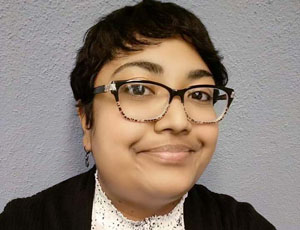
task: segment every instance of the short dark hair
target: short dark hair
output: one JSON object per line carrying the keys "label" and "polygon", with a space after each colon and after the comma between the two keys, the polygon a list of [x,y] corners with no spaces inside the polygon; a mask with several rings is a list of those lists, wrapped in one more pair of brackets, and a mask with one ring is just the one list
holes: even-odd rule
{"label": "short dark hair", "polygon": [[173,3],[164,3],[152,0],[145,0],[133,6],[126,6],[117,10],[102,18],[86,32],[83,46],[78,52],[75,66],[71,74],[71,85],[75,100],[78,101],[76,105],[86,118],[86,124],[89,129],[93,124],[93,93],[94,83],[97,73],[100,71],[104,64],[114,59],[120,51],[129,52],[142,50],[144,46],[156,44],[157,39],[163,39],[176,37],[180,37],[193,46],[207,65],[212,74],[216,84],[226,86],[228,79],[227,71],[221,62],[222,58],[218,53],[213,44],[205,27],[202,23],[194,14],[183,8]]}

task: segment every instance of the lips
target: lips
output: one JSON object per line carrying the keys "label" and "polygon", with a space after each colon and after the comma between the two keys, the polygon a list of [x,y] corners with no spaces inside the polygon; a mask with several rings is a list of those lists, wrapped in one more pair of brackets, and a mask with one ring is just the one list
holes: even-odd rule
{"label": "lips", "polygon": [[184,145],[165,145],[161,146],[153,148],[146,150],[149,152],[169,152],[173,153],[180,152],[187,152],[192,151],[192,149]]}
{"label": "lips", "polygon": [[149,156],[153,157],[157,160],[163,163],[181,163],[185,161],[188,157],[194,150],[191,148],[187,146],[183,145],[164,145],[152,148],[138,152],[140,154],[145,154]]}

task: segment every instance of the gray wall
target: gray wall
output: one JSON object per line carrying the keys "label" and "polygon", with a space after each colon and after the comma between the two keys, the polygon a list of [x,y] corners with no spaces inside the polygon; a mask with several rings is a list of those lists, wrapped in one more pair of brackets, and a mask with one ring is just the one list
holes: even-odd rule
{"label": "gray wall", "polygon": [[[215,43],[225,58],[224,62],[228,69],[230,76],[229,86],[236,90],[236,98],[226,119],[221,122],[220,138],[214,158],[199,182],[216,192],[229,194],[241,201],[248,201],[279,229],[295,230],[300,228],[300,158],[299,153],[300,115],[299,91],[300,85],[299,63],[300,53],[300,0],[214,0],[173,1],[190,9],[199,16],[207,27]],[[68,76],[73,67],[77,48],[81,46],[84,32],[102,15],[127,3],[131,4],[135,1],[107,0],[103,1],[61,0],[48,1],[36,0],[0,0],[0,137],[0,213],[8,201],[14,198],[28,196],[86,170],[84,163],[84,153],[81,143],[81,130],[76,115]]]}

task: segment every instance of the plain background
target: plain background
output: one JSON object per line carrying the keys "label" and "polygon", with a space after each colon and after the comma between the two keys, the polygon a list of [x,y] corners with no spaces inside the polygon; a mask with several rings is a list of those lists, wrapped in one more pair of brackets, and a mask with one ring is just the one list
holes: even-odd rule
{"label": "plain background", "polygon": [[[236,89],[236,97],[226,118],[220,124],[220,136],[214,158],[199,182],[216,192],[230,194],[240,201],[247,201],[279,229],[295,230],[300,228],[300,115],[300,77],[299,73],[300,43],[300,0],[211,0],[187,1],[173,1],[193,12],[205,23],[216,46],[224,57],[224,63],[229,73],[229,87]],[[0,165],[0,213],[8,201],[14,198],[28,196],[64,180],[87,170],[84,165],[84,153],[81,142],[82,133],[74,106],[74,102],[69,84],[69,75],[74,65],[77,50],[81,47],[84,32],[96,22],[99,17],[127,4],[133,5],[136,1],[106,0],[108,1],[58,0],[0,0]]]}

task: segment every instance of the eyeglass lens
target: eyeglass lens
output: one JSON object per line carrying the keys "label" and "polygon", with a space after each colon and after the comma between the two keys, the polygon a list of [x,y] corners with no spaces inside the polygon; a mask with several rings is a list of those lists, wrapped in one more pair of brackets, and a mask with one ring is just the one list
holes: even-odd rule
{"label": "eyeglass lens", "polygon": [[[161,86],[149,83],[126,83],[119,88],[119,102],[122,110],[126,117],[139,120],[149,120],[157,118],[164,114],[168,106],[170,94],[168,90]],[[192,88],[185,92],[184,97],[184,107],[187,114],[191,119],[197,122],[214,122],[223,116],[227,108],[228,96],[226,92],[218,88],[202,87],[198,87],[196,88]]]}

